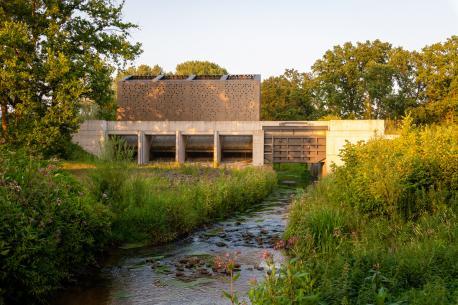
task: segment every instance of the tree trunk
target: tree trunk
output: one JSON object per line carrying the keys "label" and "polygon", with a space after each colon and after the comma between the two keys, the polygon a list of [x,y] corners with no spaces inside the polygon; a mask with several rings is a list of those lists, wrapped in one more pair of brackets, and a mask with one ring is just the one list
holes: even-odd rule
{"label": "tree trunk", "polygon": [[8,108],[6,102],[5,102],[1,104],[1,125],[3,138],[5,138],[6,139],[8,135]]}

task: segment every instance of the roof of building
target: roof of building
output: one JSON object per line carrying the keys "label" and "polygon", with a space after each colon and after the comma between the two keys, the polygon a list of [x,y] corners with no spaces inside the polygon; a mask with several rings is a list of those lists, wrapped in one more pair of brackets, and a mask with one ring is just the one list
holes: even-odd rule
{"label": "roof of building", "polygon": [[188,81],[201,80],[260,80],[261,76],[258,74],[230,74],[228,75],[130,75],[124,78],[123,81],[144,80],[160,81],[175,80],[184,80]]}

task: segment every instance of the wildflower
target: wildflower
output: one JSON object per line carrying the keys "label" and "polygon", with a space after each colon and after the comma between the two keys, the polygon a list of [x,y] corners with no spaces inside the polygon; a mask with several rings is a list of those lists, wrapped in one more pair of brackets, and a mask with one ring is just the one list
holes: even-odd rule
{"label": "wildflower", "polygon": [[299,240],[300,239],[296,236],[292,236],[294,237],[290,237],[287,242],[287,246],[290,248],[296,245]]}
{"label": "wildflower", "polygon": [[276,250],[284,249],[286,245],[286,242],[283,240],[279,240],[275,243],[274,248]]}
{"label": "wildflower", "polygon": [[272,258],[272,254],[269,251],[265,250],[264,250],[261,257],[264,260],[268,260]]}

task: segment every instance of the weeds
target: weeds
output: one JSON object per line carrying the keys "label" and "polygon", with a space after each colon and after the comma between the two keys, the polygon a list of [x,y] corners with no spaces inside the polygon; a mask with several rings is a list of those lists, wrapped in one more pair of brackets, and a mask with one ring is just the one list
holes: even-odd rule
{"label": "weeds", "polygon": [[[414,130],[405,123],[400,138],[393,140],[374,139],[367,144],[347,145],[342,155],[346,165],[335,169],[335,173],[308,188],[293,204],[285,236],[298,238],[297,244],[289,253],[295,257],[295,261],[280,267],[287,273],[302,272],[309,275],[314,284],[311,294],[317,297],[320,304],[458,304],[458,265],[456,259],[458,252],[457,200],[458,196],[458,126],[436,127]],[[250,296],[254,304],[284,304],[277,300],[278,292],[291,290],[290,301],[299,293],[300,287],[282,277],[275,269],[276,276],[253,288]],[[295,300],[285,304],[303,304]]]}
{"label": "weeds", "polygon": [[213,220],[226,217],[235,211],[244,210],[268,195],[271,191],[276,182],[275,174],[272,170],[266,169],[247,168],[240,170],[221,170],[208,168],[204,169],[188,166],[183,169],[174,169],[173,174],[165,168],[143,170],[135,168],[126,167],[122,168],[109,166],[96,169],[89,174],[88,184],[94,197],[103,202],[114,212],[113,232],[115,239],[121,242],[126,241],[140,241],[147,240],[151,243],[160,243],[169,241],[190,232],[198,226]]}

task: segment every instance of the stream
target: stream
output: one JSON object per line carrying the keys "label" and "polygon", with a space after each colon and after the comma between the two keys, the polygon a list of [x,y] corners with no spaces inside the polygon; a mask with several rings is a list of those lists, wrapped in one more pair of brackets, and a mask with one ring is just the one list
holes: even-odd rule
{"label": "stream", "polygon": [[117,250],[109,255],[102,268],[80,283],[63,291],[52,303],[56,305],[116,305],[165,304],[176,305],[193,304],[197,305],[230,304],[222,295],[223,290],[229,291],[228,276],[214,268],[213,258],[238,252],[236,268],[240,270],[240,278],[233,284],[241,300],[248,300],[247,294],[250,288],[249,282],[254,280],[262,281],[267,270],[261,254],[267,250],[272,254],[275,262],[280,263],[284,258],[281,250],[275,250],[274,245],[280,239],[286,224],[288,208],[295,191],[295,181],[283,181],[263,202],[242,213],[236,214],[231,218],[201,229],[182,240],[156,247],[143,247]]}

